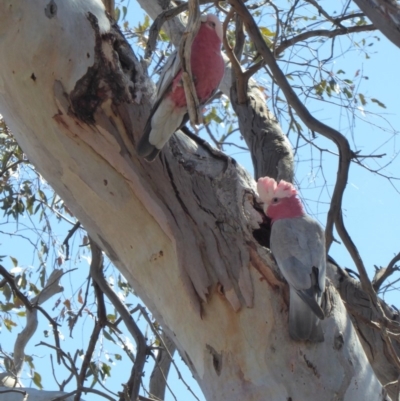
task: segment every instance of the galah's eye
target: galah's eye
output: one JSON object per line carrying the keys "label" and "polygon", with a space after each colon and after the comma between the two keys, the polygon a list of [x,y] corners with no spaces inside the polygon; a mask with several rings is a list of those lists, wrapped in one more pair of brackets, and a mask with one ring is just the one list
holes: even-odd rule
{"label": "galah's eye", "polygon": [[209,23],[211,27],[212,26],[214,29],[216,25],[214,22],[210,21]]}
{"label": "galah's eye", "polygon": [[272,202],[273,200],[273,203],[277,203],[278,202],[278,198],[274,197],[276,198],[273,198]]}

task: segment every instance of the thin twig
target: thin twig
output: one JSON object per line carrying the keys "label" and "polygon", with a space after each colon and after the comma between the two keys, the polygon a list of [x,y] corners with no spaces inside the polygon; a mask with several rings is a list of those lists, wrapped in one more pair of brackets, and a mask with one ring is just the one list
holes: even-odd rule
{"label": "thin twig", "polygon": [[[185,2],[177,6],[164,11],[158,15],[151,26],[149,30],[149,39],[148,39],[144,55],[144,59],[149,60],[156,47],[157,38],[164,23],[169,20],[175,17],[184,11],[188,10],[189,3]],[[212,2],[211,0],[199,0],[199,4],[206,4]]]}
{"label": "thin twig", "polygon": [[162,337],[154,326],[149,317],[145,308],[140,305],[136,306],[141,312],[143,316],[156,336],[171,359],[173,366],[174,366],[179,378],[184,384],[188,390],[196,399],[196,400],[200,401],[199,399],[190,387],[183,378],[169,350]]}
{"label": "thin twig", "polygon": [[356,33],[369,31],[373,31],[377,29],[374,25],[370,24],[369,25],[355,26],[340,29],[330,30],[318,29],[320,30],[313,30],[305,32],[286,40],[282,41],[279,46],[278,45],[274,54],[279,55],[282,53],[288,48],[298,43],[306,40],[312,38],[319,37],[323,37],[332,38],[341,35],[346,35],[350,33]]}
{"label": "thin twig", "polygon": [[29,163],[29,161],[24,159],[22,160],[18,160],[5,168],[5,169],[0,172],[0,179],[8,170],[12,169],[18,165],[22,163]]}
{"label": "thin twig", "polygon": [[81,227],[81,223],[78,221],[77,221],[72,228],[68,231],[68,235],[67,235],[62,244],[63,245],[65,245],[66,249],[66,261],[69,260],[69,248],[70,250],[69,244],[69,240],[77,230]]}
{"label": "thin twig", "polygon": [[[399,268],[395,266],[396,263],[400,261],[400,251],[398,254],[394,256],[385,269],[380,269],[373,280],[373,288],[378,292],[381,286],[386,279],[396,271],[399,271]],[[381,272],[381,274],[377,274],[380,272]]]}
{"label": "thin twig", "polygon": [[[82,387],[86,378],[87,372],[90,366],[91,359],[96,347],[97,342],[99,338],[101,331],[105,326],[107,322],[106,312],[105,307],[103,295],[98,285],[94,282],[96,301],[97,299],[97,319],[95,323],[85,355],[81,367],[80,372],[78,376],[78,381],[77,385],[78,389]],[[91,271],[95,269],[98,270],[102,270],[103,263],[102,258],[98,258],[93,256],[93,247],[92,249],[92,259],[90,269]],[[81,396],[81,391],[77,391],[73,401],[79,401]]]}
{"label": "thin twig", "polygon": [[62,401],[75,394],[79,391],[85,393],[91,393],[96,394],[103,397],[110,401],[115,401],[115,399],[108,395],[98,390],[92,388],[84,387],[79,387],[79,388],[71,392],[66,394],[59,397],[54,398],[50,401]]}

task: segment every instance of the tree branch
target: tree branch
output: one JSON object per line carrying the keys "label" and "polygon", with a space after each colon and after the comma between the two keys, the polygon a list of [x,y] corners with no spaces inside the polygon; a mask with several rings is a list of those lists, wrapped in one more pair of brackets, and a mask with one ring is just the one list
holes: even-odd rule
{"label": "tree branch", "polygon": [[35,332],[38,324],[37,311],[38,310],[44,315],[52,326],[56,344],[59,348],[60,344],[57,327],[58,325],[40,305],[56,294],[62,292],[63,288],[59,285],[59,281],[63,275],[63,271],[56,269],[52,271],[42,291],[30,301],[19,289],[16,285],[13,276],[0,264],[0,273],[8,283],[17,297],[21,300],[27,309],[26,326],[18,335],[14,346],[13,367],[12,377],[18,379],[22,371],[25,355],[24,351],[27,344]]}
{"label": "tree branch", "polygon": [[164,331],[163,331],[162,335],[163,341],[167,347],[168,351],[163,348],[159,349],[158,353],[153,370],[150,377],[149,388],[149,393],[157,398],[161,400],[165,400],[165,394],[167,379],[171,364],[173,355],[176,349],[176,347],[174,343]]}
{"label": "tree branch", "polygon": [[[75,393],[74,401],[79,401],[81,396],[82,391],[80,389],[83,387],[93,354],[95,350],[101,331],[107,324],[106,310],[103,295],[97,283],[94,281],[93,283],[95,291],[95,295],[97,303],[97,319],[93,328],[88,345],[81,367],[78,377],[77,384],[78,391]],[[90,271],[102,271],[103,263],[101,251],[98,247],[96,249],[91,246],[92,255],[92,259],[90,267]],[[95,252],[100,252],[100,257],[94,254]]]}
{"label": "tree branch", "polygon": [[339,132],[314,118],[295,93],[264,40],[252,16],[244,4],[242,0],[229,0],[229,2],[242,17],[247,30],[259,53],[261,54],[269,68],[275,81],[279,86],[285,95],[288,102],[304,123],[310,130],[318,132],[335,143],[339,151],[339,163],[337,175],[337,179],[333,193],[325,230],[326,236],[326,248],[328,252],[333,240],[333,226],[335,225],[338,232],[347,249],[352,257],[360,273],[363,287],[367,291],[374,297],[374,292],[363,262],[355,245],[346,230],[344,225],[341,208],[343,196],[347,183],[350,164],[353,156],[348,140]]}
{"label": "tree branch", "polygon": [[376,0],[372,1],[368,0],[353,0],[358,6],[380,31],[393,43],[398,47],[400,47],[400,5],[394,0]]}
{"label": "tree branch", "polygon": [[[224,31],[224,46],[227,54],[231,62],[232,70],[232,81],[230,97],[232,105],[238,117],[240,131],[245,140],[251,154],[256,179],[263,176],[269,176],[279,180],[283,179],[289,182],[293,182],[294,168],[293,153],[289,142],[275,119],[266,106],[264,98],[254,82],[249,80],[250,75],[242,72],[242,68],[235,54],[232,50],[226,38],[226,32],[229,20],[232,18],[233,10],[228,13],[223,25]],[[236,45],[240,47],[240,43],[244,41],[240,27],[243,23],[237,20],[236,35]],[[240,49],[236,48],[237,51],[240,56]]]}
{"label": "tree branch", "polygon": [[396,263],[400,261],[400,253],[397,254],[397,255],[393,257],[386,268],[382,268],[377,271],[372,281],[373,287],[376,292],[378,292],[380,288],[384,281],[396,271],[400,271],[399,267],[395,266]]}
{"label": "tree branch", "polygon": [[341,35],[346,35],[350,33],[356,33],[368,31],[373,31],[377,28],[371,24],[369,25],[353,26],[351,27],[332,30],[326,30],[322,29],[309,31],[302,33],[289,39],[284,40],[276,47],[275,54],[279,55],[285,51],[288,48],[302,41],[312,38],[319,37],[323,37],[332,38]]}
{"label": "tree branch", "polygon": [[130,387],[130,396],[132,401],[137,399],[139,392],[146,358],[148,351],[145,337],[133,319],[129,311],[110,287],[104,278],[102,271],[103,266],[102,261],[102,251],[94,241],[90,237],[90,244],[92,252],[92,261],[90,271],[92,277],[99,287],[108,298],[122,318],[129,332],[135,340],[137,347],[136,357],[133,369],[133,379]]}

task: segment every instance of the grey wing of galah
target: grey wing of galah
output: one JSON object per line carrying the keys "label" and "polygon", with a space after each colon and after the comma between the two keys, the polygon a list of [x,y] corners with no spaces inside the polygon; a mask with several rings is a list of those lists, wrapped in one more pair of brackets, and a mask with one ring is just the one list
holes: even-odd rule
{"label": "grey wing of galah", "polygon": [[317,222],[307,216],[297,218],[277,220],[273,225],[271,235],[271,250],[283,275],[290,285],[290,297],[289,330],[292,338],[301,340],[308,339],[312,341],[323,341],[322,329],[318,326],[319,320],[324,318],[324,313],[320,306],[322,293],[325,289],[325,279],[326,261],[324,232]]}
{"label": "grey wing of galah", "polygon": [[[157,146],[151,140],[152,129],[154,128],[154,124],[153,117],[158,118],[157,112],[160,112],[159,108],[169,90],[170,90],[173,80],[179,72],[181,65],[179,54],[175,51],[167,60],[165,65],[161,73],[160,78],[157,84],[156,98],[142,134],[142,136],[138,144],[137,149],[138,155],[144,157],[149,161],[154,160],[160,151],[163,145],[163,143]],[[174,116],[177,121],[171,118],[170,121],[172,127],[162,127],[162,135],[165,135],[165,139],[164,144],[168,140],[169,136],[173,134],[178,128],[187,122],[186,114],[182,112],[182,116],[178,115]],[[153,137],[155,134],[153,131]]]}
{"label": "grey wing of galah", "polygon": [[160,74],[160,77],[157,83],[156,97],[156,101],[164,96],[164,94],[167,90],[171,84],[173,80],[178,73],[181,68],[181,64],[180,57],[178,51],[174,51],[168,58]]}

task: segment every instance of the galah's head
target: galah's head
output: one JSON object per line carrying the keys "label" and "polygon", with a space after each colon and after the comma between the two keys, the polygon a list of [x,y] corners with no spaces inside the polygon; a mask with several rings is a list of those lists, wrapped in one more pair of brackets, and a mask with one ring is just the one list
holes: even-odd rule
{"label": "galah's head", "polygon": [[304,215],[304,211],[300,201],[297,196],[297,191],[292,184],[282,180],[278,184],[273,178],[267,177],[263,177],[258,180],[257,188],[260,198],[264,204],[264,213],[274,221],[283,218],[289,218],[298,217]]}
{"label": "galah's head", "polygon": [[202,15],[200,19],[201,23],[208,28],[212,30],[216,33],[218,37],[221,42],[223,41],[223,32],[222,25],[220,21],[216,15],[212,14],[208,14],[206,15]]}

